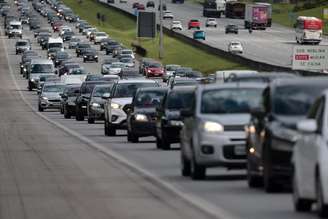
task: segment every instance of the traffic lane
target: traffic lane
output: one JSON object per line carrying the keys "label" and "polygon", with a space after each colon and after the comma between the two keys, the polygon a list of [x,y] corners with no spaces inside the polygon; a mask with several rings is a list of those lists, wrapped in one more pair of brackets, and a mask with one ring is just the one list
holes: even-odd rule
{"label": "traffic lane", "polygon": [[[10,75],[3,43],[0,44],[0,63],[1,67],[0,74],[0,156],[1,167],[0,176],[1,184],[0,188],[1,218],[13,218],[17,219],[24,218],[33,218],[37,219],[52,218],[86,219],[93,218],[130,218],[134,217],[145,218],[173,218],[177,219],[186,218],[207,218],[207,216],[201,213],[171,194],[164,191],[120,164],[90,147],[78,139],[58,129],[38,116],[21,99],[18,91],[15,87]],[[17,56],[12,55],[12,46],[9,53],[10,65],[14,70],[15,77],[20,78],[17,62]],[[13,44],[12,40],[5,40],[5,44]],[[24,90],[24,87],[18,88]]]}
{"label": "traffic lane", "polygon": [[[271,195],[265,194],[260,190],[252,190],[248,189],[245,179],[245,171],[227,171],[221,168],[214,168],[209,170],[209,176],[206,181],[193,181],[188,178],[181,177],[179,167],[180,163],[179,158],[179,151],[174,150],[170,151],[160,151],[156,149],[154,138],[150,137],[146,138],[141,138],[141,143],[137,144],[128,143],[126,137],[126,132],[122,131],[118,137],[104,137],[103,123],[99,121],[95,124],[91,125],[84,122],[76,122],[75,119],[65,119],[60,115],[58,111],[51,110],[44,112],[44,115],[83,135],[113,150],[128,159],[134,162],[158,176],[163,180],[171,183],[183,192],[192,194],[218,206],[242,218],[267,218],[272,219],[278,216],[284,218],[297,218],[306,219],[315,218],[315,215],[309,214],[297,214],[293,212],[291,194],[281,194]],[[37,107],[37,97],[34,92],[25,91],[24,94],[32,102],[33,106]],[[16,64],[16,75],[19,79],[18,68]],[[13,60],[19,56],[12,55]],[[19,86],[24,86],[26,81]],[[11,62],[14,63],[19,61],[17,60]]]}

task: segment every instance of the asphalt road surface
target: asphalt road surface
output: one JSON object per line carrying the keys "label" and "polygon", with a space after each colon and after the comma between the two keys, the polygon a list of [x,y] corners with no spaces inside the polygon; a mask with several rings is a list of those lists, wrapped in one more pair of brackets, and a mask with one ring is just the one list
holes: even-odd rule
{"label": "asphalt road surface", "polygon": [[[218,28],[209,27],[205,27],[206,18],[202,17],[202,9],[201,5],[192,4],[188,2],[181,4],[172,4],[170,0],[163,1],[167,6],[167,10],[173,12],[174,20],[179,20],[182,22],[184,29],[181,33],[192,38],[193,30],[188,30],[187,26],[189,19],[200,19],[201,23],[201,29],[206,30],[206,39],[205,43],[211,46],[227,51],[229,42],[234,41],[238,41],[242,43],[244,50],[243,56],[253,60],[274,65],[286,67],[291,67],[292,61],[293,47],[297,45],[295,38],[295,32],[293,29],[284,27],[280,25],[276,24],[264,31],[260,30],[254,30],[252,34],[249,34],[248,30],[244,29],[244,20],[239,19],[219,18],[217,20],[218,24]],[[114,6],[122,9],[131,13],[134,13],[134,9],[132,9],[132,3],[137,2],[143,3],[146,7],[147,0],[128,1],[128,3],[119,3],[119,0],[116,0]],[[238,35],[232,34],[225,34],[225,26],[228,24],[234,24],[238,25],[240,29]],[[158,10],[159,0],[153,0],[156,4],[155,9],[151,8],[146,8],[147,11],[156,11],[159,15]],[[171,27],[171,20],[165,20],[164,25],[169,28]],[[328,40],[324,39],[320,45],[328,45]]]}
{"label": "asphalt road surface", "polygon": [[[245,177],[245,171],[230,171],[220,168],[211,169],[205,181],[193,181],[180,175],[178,144],[172,151],[161,151],[156,149],[154,138],[149,137],[140,139],[140,144],[128,143],[124,130],[116,137],[104,137],[103,123],[89,124],[71,119],[65,119],[57,110],[51,110],[41,113],[37,112],[37,98],[36,91],[31,92],[27,91],[27,82],[19,73],[20,55],[15,55],[14,46],[16,39],[7,39],[1,33],[0,54],[0,149],[0,183],[0,218],[31,218],[35,219],[82,218],[94,219],[115,218],[124,219],[131,218],[150,219],[201,218],[206,218],[211,214],[223,219],[310,219],[317,218],[314,213],[298,214],[293,211],[291,193],[265,194],[262,190],[248,189]],[[81,58],[76,60],[90,72],[99,72],[101,60],[106,56],[100,52],[100,63],[83,63]],[[24,37],[32,40],[34,50],[44,57],[46,53],[40,49],[30,31],[24,29]],[[43,25],[48,25],[44,19]]]}

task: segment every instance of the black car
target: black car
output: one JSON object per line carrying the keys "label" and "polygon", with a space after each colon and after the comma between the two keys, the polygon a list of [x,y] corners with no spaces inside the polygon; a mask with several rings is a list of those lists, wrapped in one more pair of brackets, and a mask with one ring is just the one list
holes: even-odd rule
{"label": "black car", "polygon": [[49,59],[54,60],[54,57],[57,52],[61,51],[61,48],[55,47],[51,48],[49,48],[47,52],[48,58]]}
{"label": "black car", "polygon": [[82,54],[84,50],[92,48],[91,47],[91,45],[87,43],[78,43],[77,47],[76,48],[76,53],[78,58],[81,54]]}
{"label": "black car", "polygon": [[64,51],[57,51],[54,56],[53,62],[54,60],[55,67],[57,67],[64,61],[70,59],[70,57],[68,53]]}
{"label": "black car", "polygon": [[225,27],[225,32],[226,34],[231,33],[238,34],[238,26],[236,25],[230,24]]}
{"label": "black car", "polygon": [[67,85],[64,90],[62,95],[61,96],[61,108],[63,112],[65,120],[66,119],[70,119],[72,115],[73,116],[75,115],[76,105],[75,107],[75,102],[76,98],[78,95],[79,94],[81,85]]}
{"label": "black car", "polygon": [[50,37],[51,33],[50,35],[50,30],[49,29],[45,29],[39,28],[41,29],[35,29],[33,32],[35,38],[38,37],[40,33],[48,33]]}
{"label": "black car", "polygon": [[153,1],[148,1],[146,4],[147,9],[149,7],[155,8],[155,2]]}
{"label": "black car", "polygon": [[263,185],[267,192],[273,192],[280,191],[284,185],[291,185],[291,181],[293,169],[291,162],[293,147],[299,135],[296,129],[296,123],[305,118],[311,105],[314,101],[324,90],[328,88],[328,80],[325,78],[289,78],[275,80],[269,84],[263,93],[263,108],[255,109],[251,109],[251,119],[250,123],[246,128],[247,138],[246,142],[247,160],[247,176],[249,187],[259,187]]}
{"label": "black car", "polygon": [[167,88],[162,88],[156,87],[154,88],[142,88],[138,89],[132,101],[131,108],[130,112],[127,117],[127,127],[128,131],[127,140],[130,142],[138,142],[139,137],[156,136],[156,107],[158,107],[167,91]]}
{"label": "black car", "polygon": [[106,39],[102,39],[100,42],[100,51],[106,50],[105,49],[105,48],[107,44],[107,43],[114,42],[115,42],[115,41],[109,38],[104,38]]}
{"label": "black car", "polygon": [[161,104],[157,109],[156,117],[156,142],[157,148],[167,150],[171,149],[171,143],[180,143],[180,131],[183,125],[182,118],[180,114],[181,110],[191,108],[193,101],[194,96],[195,86],[185,86],[181,87],[178,87],[168,91],[163,100]]}
{"label": "black car", "polygon": [[91,62],[89,61],[95,62],[93,61],[98,62],[98,55],[96,50],[94,49],[85,49],[87,50],[82,51],[81,55],[83,56],[83,61],[84,63],[88,61]]}
{"label": "black car", "polygon": [[38,53],[34,51],[30,50],[26,50],[28,51],[23,52],[23,54],[21,58],[20,67],[20,71],[22,75],[24,71],[24,67],[26,71],[26,62],[30,61],[33,58],[38,58]]}
{"label": "black car", "polygon": [[111,89],[113,84],[104,84],[102,85],[96,85],[94,88],[92,93],[91,94],[87,107],[87,109],[88,123],[91,124],[95,122],[95,120],[104,120],[104,105],[105,101],[102,97],[104,93],[110,93]]}
{"label": "black car", "polygon": [[41,26],[41,22],[37,19],[33,19],[31,18],[29,23],[30,29],[30,30],[34,30],[40,28]]}
{"label": "black car", "polygon": [[104,81],[86,81],[82,83],[79,94],[78,95],[76,98],[75,103],[75,110],[76,120],[79,121],[83,121],[85,116],[87,116],[87,107],[90,97],[91,94],[95,86],[98,85],[111,83],[112,82]]}
{"label": "black car", "polygon": [[107,44],[105,46],[106,55],[110,55],[114,53],[112,52],[116,49],[117,49],[121,48],[121,44],[115,41],[111,41],[113,42],[107,42]]}
{"label": "black car", "polygon": [[58,75],[61,76],[69,73],[69,70],[72,69],[80,68],[80,67],[79,63],[71,62],[66,63],[62,64],[60,68],[58,70]]}
{"label": "black car", "polygon": [[69,41],[72,39],[75,34],[73,31],[65,31],[62,36],[62,38],[64,42]]}

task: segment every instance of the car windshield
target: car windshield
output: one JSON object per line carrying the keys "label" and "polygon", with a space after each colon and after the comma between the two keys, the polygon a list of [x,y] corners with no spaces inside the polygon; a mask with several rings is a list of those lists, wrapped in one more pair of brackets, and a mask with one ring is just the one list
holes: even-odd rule
{"label": "car windshield", "polygon": [[306,85],[302,85],[292,86],[283,86],[276,88],[272,99],[273,103],[273,110],[274,114],[286,116],[303,116],[307,114],[310,107],[315,99],[323,90],[327,88],[327,85],[315,85],[317,86],[310,85]]}
{"label": "car windshield", "polygon": [[67,89],[63,92],[66,93],[68,97],[73,97],[78,96],[78,92],[80,89],[80,87],[68,87],[70,88],[65,88]]}
{"label": "car windshield", "polygon": [[26,46],[28,43],[24,41],[20,41],[15,44],[18,46]]}
{"label": "car windshield", "polygon": [[120,64],[116,63],[118,64],[112,64],[111,63],[110,68],[121,68],[125,67],[125,65],[121,63]]}
{"label": "car windshield", "polygon": [[194,92],[190,90],[185,90],[187,91],[173,91],[168,95],[167,104],[166,108],[169,109],[174,110],[178,110],[182,109],[189,108],[192,106],[192,101],[194,97]]}
{"label": "car windshield", "polygon": [[97,87],[95,89],[93,93],[93,97],[102,97],[104,93],[109,93],[111,89],[112,86],[110,84],[109,86]]}
{"label": "car windshield", "polygon": [[174,82],[174,86],[182,86],[195,85],[199,83],[195,80],[178,80]]}
{"label": "car windshield", "polygon": [[73,68],[75,69],[71,69],[69,73],[71,75],[83,75],[88,73],[82,68]]}
{"label": "car windshield", "polygon": [[66,52],[62,53],[57,53],[56,57],[57,55],[57,58],[64,59],[69,57],[68,53],[64,53]]}
{"label": "car windshield", "polygon": [[164,90],[156,90],[158,91],[152,90],[154,91],[144,91],[138,92],[138,94],[135,98],[134,105],[137,107],[143,108],[150,107],[155,107],[159,105],[166,91]]}
{"label": "car windshield", "polygon": [[157,84],[155,83],[120,83],[116,88],[113,97],[118,98],[129,97],[133,97],[135,94],[138,88],[151,87],[156,87]]}
{"label": "car windshield", "polygon": [[51,43],[47,45],[49,46],[48,47],[49,49],[54,48],[62,48],[62,43]]}
{"label": "car windshield", "polygon": [[38,74],[36,73],[52,73],[53,71],[53,65],[51,64],[35,64],[31,66],[31,71],[32,75],[34,73]]}
{"label": "car windshield", "polygon": [[169,71],[173,71],[177,70],[180,66],[166,66],[166,70]]}
{"label": "car windshield", "polygon": [[149,66],[149,68],[160,68],[161,66],[161,64],[159,63],[150,63]]}
{"label": "car windshield", "polygon": [[239,43],[231,43],[232,46],[239,46],[241,44]]}
{"label": "car windshield", "polygon": [[91,48],[90,44],[79,44],[79,48]]}
{"label": "car windshield", "polygon": [[227,89],[220,89],[210,90],[204,91],[202,95],[201,106],[201,113],[206,114],[230,114],[245,113],[249,113],[252,108],[260,107],[262,94],[263,89],[257,88],[231,88]]}
{"label": "car windshield", "polygon": [[43,88],[43,92],[48,92],[46,93],[50,92],[59,93],[63,92],[63,91],[65,87],[64,85],[45,85]]}
{"label": "car windshield", "polygon": [[92,94],[90,93],[94,90],[92,89],[97,85],[92,83],[90,84],[84,84],[81,89],[81,93],[84,94]]}
{"label": "car windshield", "polygon": [[11,25],[9,26],[13,29],[21,29],[21,25]]}
{"label": "car windshield", "polygon": [[121,54],[125,54],[129,55],[133,53],[132,51],[126,50],[125,51],[121,51]]}

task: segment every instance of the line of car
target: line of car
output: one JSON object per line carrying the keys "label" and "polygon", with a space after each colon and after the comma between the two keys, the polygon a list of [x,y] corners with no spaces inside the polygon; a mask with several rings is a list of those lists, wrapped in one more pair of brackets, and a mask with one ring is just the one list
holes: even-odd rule
{"label": "line of car", "polygon": [[[168,150],[176,143],[180,144],[181,166],[181,176],[189,176],[195,180],[205,179],[207,168],[224,167],[230,169],[246,168],[249,188],[262,187],[268,192],[281,191],[286,185],[293,187],[294,206],[297,211],[309,211],[315,202],[320,216],[328,217],[328,186],[326,127],[327,116],[326,103],[328,78],[301,77],[286,73],[259,73],[255,71],[219,71],[208,77],[203,77],[201,73],[190,68],[173,65],[164,65],[154,60],[145,58],[140,61],[138,68],[130,62],[123,63],[122,59],[135,60],[134,53],[104,33],[98,31],[85,21],[81,20],[72,21],[68,16],[76,17],[69,8],[55,0],[48,0],[49,6],[35,0],[32,4],[35,10],[48,19],[53,29],[36,28],[34,34],[41,48],[47,49],[47,57],[42,57],[33,50],[29,40],[19,38],[16,42],[16,54],[22,54],[21,73],[28,81],[29,90],[36,89],[39,95],[38,108],[40,112],[49,109],[58,109],[65,119],[70,119],[73,115],[78,122],[86,119],[91,124],[98,120],[104,121],[104,135],[115,136],[118,130],[127,130],[127,142],[137,143],[141,137],[155,136],[157,149]],[[89,74],[77,63],[71,60],[66,48],[73,50],[86,61],[96,61],[97,52],[90,44],[78,39],[70,25],[66,25],[63,19],[69,22],[74,22],[76,29],[109,55],[102,65],[102,74]],[[31,17],[31,10],[23,10],[20,17]],[[60,38],[53,37],[52,31],[59,34]],[[17,6],[22,2],[29,4],[24,0],[19,0]],[[71,39],[64,40],[69,34]]]}

